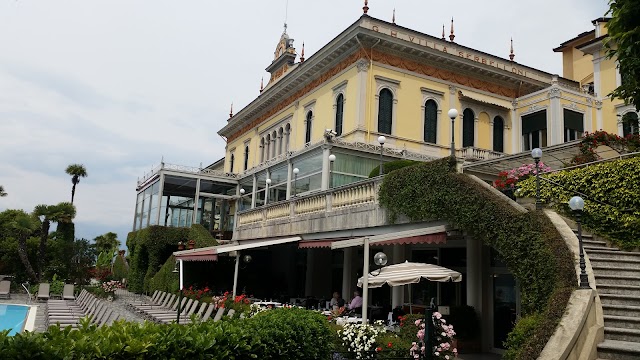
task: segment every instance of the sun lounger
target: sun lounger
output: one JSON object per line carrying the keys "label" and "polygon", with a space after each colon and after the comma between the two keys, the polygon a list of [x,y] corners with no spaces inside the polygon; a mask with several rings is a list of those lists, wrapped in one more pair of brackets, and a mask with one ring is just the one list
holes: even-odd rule
{"label": "sun lounger", "polygon": [[11,282],[6,280],[2,280],[1,282],[0,280],[0,298],[5,298],[9,299],[10,297],[10,288]]}
{"label": "sun lounger", "polygon": [[39,286],[37,295],[36,299],[45,301],[49,299],[49,294],[50,284],[48,283],[40,283]]}
{"label": "sun lounger", "polygon": [[[182,324],[191,322],[191,317],[195,312],[198,306],[199,301],[195,300],[190,308],[188,302],[180,315],[180,323]],[[155,316],[155,320],[160,322],[167,323],[171,322],[177,318],[177,313],[175,314],[171,314],[167,316]]]}
{"label": "sun lounger", "polygon": [[65,284],[64,286],[62,298],[64,300],[75,300],[74,289],[74,285],[72,284]]}
{"label": "sun lounger", "polygon": [[181,304],[180,308],[173,311],[161,313],[155,313],[150,315],[154,321],[160,322],[164,319],[171,319],[177,316],[179,310],[181,317],[186,317],[188,312],[191,308],[194,301],[193,299],[188,299],[185,305]]}

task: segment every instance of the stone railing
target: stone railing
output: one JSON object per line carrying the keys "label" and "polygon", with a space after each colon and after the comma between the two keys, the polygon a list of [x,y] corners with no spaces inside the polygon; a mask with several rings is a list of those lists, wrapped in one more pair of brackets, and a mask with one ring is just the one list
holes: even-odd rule
{"label": "stone railing", "polygon": [[458,158],[469,160],[486,160],[499,158],[505,155],[499,152],[483,149],[472,147],[466,147],[461,149],[456,150],[456,154]]}
{"label": "stone railing", "polygon": [[361,206],[369,204],[377,203],[377,196],[378,190],[382,182],[382,178],[378,177],[315,193],[303,196],[292,197],[291,199],[262,207],[245,211],[238,213],[238,227],[242,226],[275,220],[291,219],[301,215],[323,212],[328,212],[349,207]]}

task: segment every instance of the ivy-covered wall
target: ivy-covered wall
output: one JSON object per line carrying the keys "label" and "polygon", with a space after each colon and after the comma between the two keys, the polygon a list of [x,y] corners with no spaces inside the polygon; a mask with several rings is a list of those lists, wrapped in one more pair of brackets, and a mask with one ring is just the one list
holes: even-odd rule
{"label": "ivy-covered wall", "polygon": [[198,224],[194,224],[191,228],[180,228],[157,226],[153,226],[134,232],[129,233],[127,239],[127,246],[130,254],[129,285],[129,290],[135,292],[140,293],[149,289],[149,284],[154,275],[159,271],[161,267],[177,248],[180,241],[185,244],[190,240],[195,240],[197,248],[217,245],[216,241],[205,228]]}
{"label": "ivy-covered wall", "polygon": [[522,294],[522,317],[507,341],[508,350],[504,357],[510,359],[535,359],[541,352],[562,316],[571,292],[576,286],[573,258],[559,233],[542,212],[521,213],[503,199],[464,174],[457,173],[448,158],[397,170],[385,177],[379,194],[380,204],[392,214],[392,222],[400,213],[415,221],[424,220],[446,220],[497,250],[513,275],[520,281]]}
{"label": "ivy-covered wall", "polygon": [[[545,181],[541,181],[541,198],[544,203],[551,204],[558,211],[572,217],[567,204],[569,199],[574,196],[576,191],[584,194],[585,206],[583,213],[582,221],[586,228],[609,239],[614,244],[624,249],[640,248],[640,157],[636,157],[591,165],[591,166],[544,175],[544,177],[560,185],[556,185]],[[534,176],[516,184],[519,189],[518,196],[536,198],[536,181]]]}

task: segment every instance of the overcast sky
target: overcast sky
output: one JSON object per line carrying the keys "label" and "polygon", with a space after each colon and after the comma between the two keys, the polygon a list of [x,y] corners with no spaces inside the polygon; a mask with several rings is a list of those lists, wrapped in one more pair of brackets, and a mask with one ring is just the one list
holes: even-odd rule
{"label": "overcast sky", "polygon": [[[76,236],[90,239],[109,231],[117,232],[123,244],[133,221],[136,181],[164,158],[165,162],[192,166],[207,165],[224,156],[225,141],[215,133],[226,123],[231,101],[237,111],[258,96],[261,77],[269,78],[264,69],[270,63],[285,20],[286,0],[182,1],[172,0],[0,0],[0,183],[9,195],[0,199],[0,209],[19,208],[31,212],[36,204],[52,204],[70,200],[71,181],[64,171],[69,163],[83,163],[90,177],[81,180],[76,192]],[[560,55],[552,52],[552,48],[584,31],[592,30],[591,20],[603,16],[607,9],[607,0],[537,0],[535,8],[527,1],[497,0],[488,1],[466,0],[430,1],[420,0],[371,0],[369,15],[389,21],[395,7],[397,24],[439,37],[444,23],[448,30],[451,17],[455,18],[456,43],[506,58],[509,53],[509,39],[513,37],[517,62],[553,73],[562,74]],[[362,13],[363,0],[288,0],[288,32],[299,52],[303,40],[307,58],[355,21]]]}

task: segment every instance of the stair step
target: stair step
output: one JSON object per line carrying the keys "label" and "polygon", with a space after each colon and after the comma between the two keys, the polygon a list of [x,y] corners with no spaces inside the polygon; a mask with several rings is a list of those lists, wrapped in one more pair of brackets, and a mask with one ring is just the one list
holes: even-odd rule
{"label": "stair step", "polygon": [[600,298],[603,304],[614,305],[640,306],[640,296],[621,295],[611,294],[599,294]]}
{"label": "stair step", "polygon": [[608,294],[629,295],[636,296],[640,297],[640,286],[634,285],[613,285],[603,284],[598,286],[597,285],[597,289],[600,294]]}
{"label": "stair step", "polygon": [[596,256],[590,256],[589,258],[592,263],[596,262],[604,264],[621,264],[625,267],[635,268],[640,269],[640,257],[637,259],[604,258]]}
{"label": "stair step", "polygon": [[599,247],[605,249],[610,249],[605,241],[595,240],[588,240],[583,238],[583,246]]}
{"label": "stair step", "polygon": [[640,358],[640,343],[630,342],[615,340],[606,340],[597,345],[598,351],[598,356],[600,359],[621,360],[636,360]]}
{"label": "stair step", "polygon": [[604,327],[604,331],[605,339],[625,341],[632,342],[640,343],[640,329],[620,328],[608,327]]}
{"label": "stair step", "polygon": [[620,316],[604,315],[604,322],[606,327],[610,327],[630,329],[640,329],[640,317]]}
{"label": "stair step", "polygon": [[[583,240],[586,239],[592,239],[593,237],[593,235],[588,233],[585,233],[583,230],[582,235]],[[578,233],[577,229],[574,229],[572,230],[577,237],[578,235]]]}
{"label": "stair step", "polygon": [[603,304],[602,305],[604,315],[623,316],[627,316],[640,317],[640,306],[623,305]]}
{"label": "stair step", "polygon": [[630,252],[626,251],[612,250],[612,248],[605,249],[592,249],[586,252],[590,259],[594,257],[604,259],[623,259],[636,260],[640,259],[640,252]]}
{"label": "stair step", "polygon": [[597,250],[601,250],[605,249],[611,251],[617,252],[622,251],[616,248],[610,248],[606,247],[589,245],[585,243],[583,243],[583,248],[585,251],[592,250],[590,251]]}
{"label": "stair step", "polygon": [[640,285],[640,279],[634,276],[609,275],[597,274],[599,275],[595,278],[597,287],[601,285]]}
{"label": "stair step", "polygon": [[632,265],[628,265],[624,263],[619,264],[615,264],[603,265],[591,265],[596,277],[600,275],[611,275],[634,276],[640,278],[640,267],[635,267]]}

